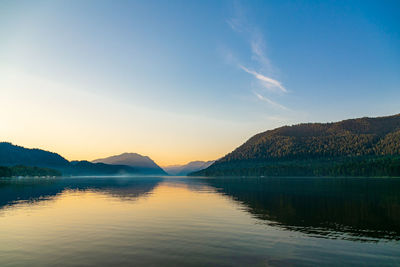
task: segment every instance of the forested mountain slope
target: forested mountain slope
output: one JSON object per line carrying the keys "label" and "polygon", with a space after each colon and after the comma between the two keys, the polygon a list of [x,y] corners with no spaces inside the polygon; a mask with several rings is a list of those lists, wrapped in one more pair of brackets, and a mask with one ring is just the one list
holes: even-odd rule
{"label": "forested mountain slope", "polygon": [[309,123],[282,127],[255,135],[242,145],[204,170],[192,174],[194,175],[268,175],[275,176],[288,175],[293,176],[302,175],[365,176],[400,176],[400,114],[392,116],[373,118],[363,118],[346,120],[334,123]]}

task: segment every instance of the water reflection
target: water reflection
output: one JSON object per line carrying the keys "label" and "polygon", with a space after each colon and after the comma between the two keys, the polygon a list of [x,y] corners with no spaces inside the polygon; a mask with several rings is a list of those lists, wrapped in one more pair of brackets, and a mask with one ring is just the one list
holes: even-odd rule
{"label": "water reflection", "polygon": [[79,177],[75,178],[20,178],[0,179],[0,209],[6,206],[11,206],[23,202],[39,202],[45,200],[49,200],[67,190],[94,191],[103,193],[124,200],[133,200],[153,190],[162,179],[158,177],[132,178],[100,177],[95,178],[89,177]]}
{"label": "water reflection", "polygon": [[[324,266],[328,263],[339,265],[399,265],[399,195],[399,180],[375,180],[279,179],[228,179],[199,179],[150,177],[100,178],[16,179],[0,180],[0,266],[217,266],[315,265]],[[387,240],[379,243],[352,241],[347,239],[366,241]]]}
{"label": "water reflection", "polygon": [[230,197],[246,206],[249,212],[269,225],[274,225],[288,230],[299,231],[314,236],[334,239],[338,238],[343,239],[363,241],[394,240],[400,240],[400,179],[378,179],[300,178],[234,178],[214,179],[210,178],[204,180],[209,185],[215,188],[219,192]]}
{"label": "water reflection", "polygon": [[[25,178],[19,179],[0,179],[0,209],[24,202],[39,202],[45,200],[50,200],[66,191],[76,190],[98,192],[122,200],[132,201],[151,192],[161,183],[172,185],[174,189],[182,187],[195,192],[217,192],[234,200],[249,213],[263,223],[292,231],[297,231],[313,236],[334,239],[342,239],[372,242],[382,240],[400,240],[400,179],[388,179],[292,178],[243,178],[167,179],[160,177],[124,178],[107,177],[87,178],[78,178],[46,179]],[[185,198],[181,201],[190,201]]]}

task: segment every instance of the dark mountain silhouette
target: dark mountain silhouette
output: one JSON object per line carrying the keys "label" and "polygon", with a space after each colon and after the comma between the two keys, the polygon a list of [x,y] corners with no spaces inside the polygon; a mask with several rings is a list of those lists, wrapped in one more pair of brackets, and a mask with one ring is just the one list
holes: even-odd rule
{"label": "dark mountain silhouette", "polygon": [[[54,175],[60,172],[64,175],[116,175],[137,174],[141,173],[140,170],[130,166],[122,165],[113,165],[101,163],[93,163],[86,161],[74,161],[70,162],[58,154],[40,149],[30,149],[14,145],[3,141],[0,145],[0,166],[9,167],[13,167],[12,170],[3,169],[4,176],[15,175],[20,175],[22,171],[29,175],[29,173],[46,173],[46,169],[49,168],[56,170],[57,172],[48,171]],[[33,169],[28,167],[39,167],[42,169]],[[15,168],[15,166],[19,166],[19,168]]]}
{"label": "dark mountain silhouette", "polygon": [[58,154],[51,152],[39,149],[30,149],[19,146],[6,142],[0,142],[0,166],[7,166],[22,165],[31,166],[59,168],[69,166],[69,161],[64,158]]}
{"label": "dark mountain silhouette", "polygon": [[190,173],[202,170],[210,166],[215,161],[193,161],[183,165],[175,165],[164,167],[164,169],[168,174],[173,175],[180,176],[184,176]]}
{"label": "dark mountain silhouette", "polygon": [[191,174],[208,176],[219,175],[240,175],[293,176],[400,176],[400,114],[392,116],[373,118],[363,118],[346,120],[334,123],[309,123],[282,127],[255,135],[242,145],[216,162],[206,169]]}
{"label": "dark mountain silhouette", "polygon": [[64,170],[64,173],[72,175],[121,175],[138,174],[141,172],[135,168],[129,166],[123,165],[113,165],[101,163],[94,163],[87,161],[71,161],[68,169]]}
{"label": "dark mountain silhouette", "polygon": [[166,175],[167,173],[160,167],[150,158],[147,156],[143,156],[139,154],[135,153],[124,153],[122,154],[113,156],[92,161],[94,163],[103,163],[113,165],[125,165],[134,168],[138,173],[147,174],[153,174]]}

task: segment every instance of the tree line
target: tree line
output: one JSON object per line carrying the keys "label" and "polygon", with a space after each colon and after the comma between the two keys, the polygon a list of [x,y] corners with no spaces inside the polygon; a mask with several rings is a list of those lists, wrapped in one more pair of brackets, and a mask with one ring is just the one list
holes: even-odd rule
{"label": "tree line", "polygon": [[4,166],[0,166],[0,177],[5,177],[24,176],[61,176],[61,172],[58,171],[53,169],[36,167],[25,166],[21,165],[20,165],[10,167]]}

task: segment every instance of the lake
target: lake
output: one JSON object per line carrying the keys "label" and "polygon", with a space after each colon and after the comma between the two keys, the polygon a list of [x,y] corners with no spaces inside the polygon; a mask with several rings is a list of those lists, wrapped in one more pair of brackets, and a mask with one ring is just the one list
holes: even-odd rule
{"label": "lake", "polygon": [[314,266],[337,265],[400,266],[400,179],[339,178],[220,178],[136,177],[77,177],[73,178],[20,178],[0,179],[0,266],[200,266]]}

